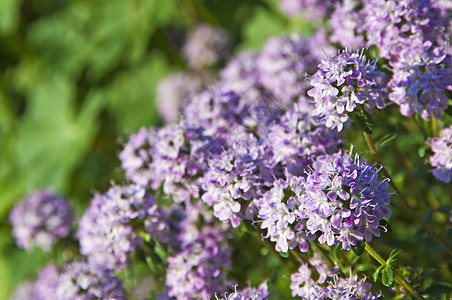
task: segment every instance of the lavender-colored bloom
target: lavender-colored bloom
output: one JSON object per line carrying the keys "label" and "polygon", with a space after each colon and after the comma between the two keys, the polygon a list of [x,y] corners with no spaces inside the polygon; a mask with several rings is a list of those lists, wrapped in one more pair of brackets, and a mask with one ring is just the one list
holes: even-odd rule
{"label": "lavender-colored bloom", "polygon": [[[304,95],[308,86],[304,79],[305,73],[310,72],[310,68],[318,63],[324,54],[319,47],[318,49],[321,35],[315,37],[316,43],[311,43],[311,38],[304,38],[296,32],[289,36],[285,35],[271,38],[267,41],[263,48],[258,60],[258,69],[262,86],[272,94],[278,105],[285,108],[291,106],[293,102],[298,100],[299,97]],[[324,46],[329,46],[326,41]]]}
{"label": "lavender-colored bloom", "polygon": [[297,16],[301,16],[315,22],[319,22],[331,11],[332,5],[336,1],[308,0],[280,0],[280,8],[282,12],[291,17]]}
{"label": "lavender-colored bloom", "polygon": [[191,29],[191,30],[188,34],[185,46],[183,48],[183,53],[190,67],[197,70],[204,69],[213,65],[225,58],[228,53],[228,37],[226,31],[220,28],[212,27],[206,24],[200,24]]}
{"label": "lavender-colored bloom", "polygon": [[308,91],[308,95],[314,99],[315,108],[314,113],[325,120],[325,123],[328,128],[337,128],[338,131],[342,131],[343,125],[348,119],[346,112],[352,112],[358,104],[365,104],[366,107],[372,108],[376,106],[381,109],[385,107],[385,100],[386,92],[380,81],[384,74],[377,69],[375,62],[368,61],[361,51],[350,54],[346,51],[343,51],[337,55],[328,57],[322,60],[318,71],[310,78],[311,85],[315,87]]}
{"label": "lavender-colored bloom", "polygon": [[25,300],[23,299],[31,300],[35,300],[34,297],[33,289],[34,287],[34,283],[30,281],[26,281],[18,285],[10,298],[10,300]]}
{"label": "lavender-colored bloom", "polygon": [[99,266],[95,266],[82,261],[80,262],[74,262],[66,266],[65,271],[61,274],[56,292],[53,296],[59,300],[83,300],[100,299],[123,300],[127,299],[123,289],[121,281],[115,276],[112,270]]}
{"label": "lavender-colored bloom", "polygon": [[[325,299],[336,299],[371,300],[379,298],[379,293],[374,293],[370,292],[371,284],[365,282],[366,278],[357,281],[357,275],[353,275],[350,269],[348,278],[339,277],[339,267],[336,266],[332,267],[328,266],[325,260],[318,253],[314,253],[313,257],[306,264],[302,264],[297,272],[291,275],[291,287],[293,297],[298,296],[302,299],[310,300]],[[317,277],[313,278],[313,271],[317,272]]]}
{"label": "lavender-colored bloom", "polygon": [[68,236],[71,231],[72,222],[73,218],[71,206],[64,198],[56,195],[52,192],[48,190],[36,191],[26,197],[14,207],[9,217],[13,227],[13,234],[16,240],[17,245],[28,250],[36,246],[40,247],[48,252],[58,239]]}
{"label": "lavender-colored bloom", "polygon": [[450,183],[452,176],[452,125],[447,128],[443,129],[441,133],[441,137],[436,137],[431,140],[431,148],[434,153],[430,158],[430,162],[431,166],[435,168],[433,171],[434,176],[438,179],[446,183]]}
{"label": "lavender-colored bloom", "polygon": [[336,151],[338,146],[341,141],[337,132],[332,131],[327,128],[315,118],[312,114],[314,107],[308,100],[304,99],[293,106],[293,109],[288,110],[278,121],[271,124],[266,139],[267,145],[271,152],[270,159],[272,167],[278,164],[285,167],[287,171],[295,175],[299,175],[303,174],[303,168],[312,162],[315,157],[320,154],[331,153]]}
{"label": "lavender-colored bloom", "polygon": [[222,294],[222,298],[217,298],[219,297],[215,296],[217,300],[263,300],[267,299],[265,297],[269,296],[269,294],[268,287],[266,282],[264,282],[260,284],[258,288],[249,287],[239,290],[237,290],[237,286],[234,286],[234,292],[229,294],[227,293]]}
{"label": "lavender-colored bloom", "polygon": [[363,11],[356,9],[361,5],[361,1],[357,0],[344,0],[336,3],[335,8],[328,22],[332,32],[329,37],[331,42],[340,44],[339,45],[343,48],[354,50],[359,48],[365,46],[362,24],[363,16]]}
{"label": "lavender-colored bloom", "polygon": [[388,191],[388,184],[386,180],[382,181],[378,180],[378,171],[366,161],[356,157],[354,161],[347,153],[339,152],[335,154],[319,156],[310,167],[306,178],[288,175],[286,180],[278,180],[272,189],[265,194],[259,202],[259,210],[258,217],[264,220],[261,227],[267,229],[267,237],[276,242],[276,250],[284,252],[297,246],[304,252],[308,249],[307,241],[317,237],[320,243],[326,243],[330,246],[341,243],[343,249],[347,250],[361,240],[371,241],[373,235],[380,236],[379,223],[383,217],[389,217],[390,213],[389,204],[391,194]]}
{"label": "lavender-colored bloom", "polygon": [[176,121],[180,115],[184,107],[189,104],[193,95],[199,92],[203,89],[203,83],[201,79],[194,74],[190,74],[182,72],[178,72],[173,74],[159,82],[157,89],[157,97],[156,99],[159,112],[162,118],[168,123]]}
{"label": "lavender-colored bloom", "polygon": [[188,216],[183,226],[184,230],[179,252],[168,258],[168,265],[166,279],[167,295],[179,299],[207,299],[216,291],[224,289],[229,284],[223,271],[230,266],[230,250],[226,242],[228,235],[226,231],[220,226],[213,224],[209,218],[205,219],[205,223],[199,227],[195,225],[199,222],[200,214],[205,216],[200,207],[189,207],[186,209]]}
{"label": "lavender-colored bloom", "polygon": [[372,0],[364,2],[363,11],[365,12],[364,25],[367,36],[368,44],[378,46],[380,56],[389,59],[393,58],[398,59],[402,53],[411,48],[417,49],[421,49],[424,44],[428,43],[435,46],[443,47],[447,44],[448,36],[449,18],[448,14],[443,12],[440,5],[434,0]]}
{"label": "lavender-colored bloom", "polygon": [[263,91],[259,81],[260,75],[257,68],[257,63],[259,56],[259,54],[255,52],[243,52],[232,58],[225,67],[220,71],[220,85],[223,90],[231,90],[238,94],[246,102],[254,103],[261,100]]}
{"label": "lavender-colored bloom", "polygon": [[51,263],[39,271],[39,276],[35,283],[33,288],[34,296],[33,300],[46,300],[53,297],[55,295],[57,288],[59,284],[60,270],[55,264]]}
{"label": "lavender-colored bloom", "polygon": [[86,211],[80,221],[78,235],[80,242],[81,253],[87,256],[90,263],[118,269],[124,268],[128,262],[130,253],[139,245],[142,243],[142,239],[134,232],[133,222],[141,221],[142,222],[156,214],[156,206],[154,198],[146,193],[144,188],[139,186],[114,186],[104,195],[96,194],[90,206]]}
{"label": "lavender-colored bloom", "polygon": [[202,188],[205,192],[202,196],[203,201],[214,208],[214,215],[222,221],[230,221],[233,227],[238,227],[244,216],[242,212],[243,209],[241,201],[246,201],[249,205],[249,200],[258,198],[257,194],[260,187],[272,181],[271,171],[266,164],[264,159],[265,155],[265,148],[252,134],[245,134],[232,137],[233,141],[231,147],[209,161],[209,169],[202,179]]}
{"label": "lavender-colored bloom", "polygon": [[393,70],[393,75],[389,85],[392,91],[389,95],[389,99],[399,105],[401,114],[405,116],[412,116],[414,112],[418,114],[424,119],[429,119],[431,114],[438,119],[442,118],[443,112],[448,107],[449,97],[445,94],[452,89],[452,58],[450,55],[442,54],[440,49],[434,49],[428,52],[429,46],[424,50],[422,56],[419,51],[417,55],[406,55],[398,60],[390,63]]}

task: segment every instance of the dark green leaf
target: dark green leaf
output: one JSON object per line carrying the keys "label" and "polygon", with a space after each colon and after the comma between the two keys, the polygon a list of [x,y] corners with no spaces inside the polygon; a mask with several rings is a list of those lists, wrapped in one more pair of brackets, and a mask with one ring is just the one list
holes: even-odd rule
{"label": "dark green leaf", "polygon": [[356,123],[365,133],[372,134],[373,132],[373,128],[374,126],[372,118],[366,111],[362,110],[356,110],[349,114],[350,117],[352,121]]}
{"label": "dark green leaf", "polygon": [[373,276],[374,282],[377,282],[378,280],[379,275],[384,268],[386,266],[381,265],[381,266],[377,268],[378,269],[374,272]]}
{"label": "dark green leaf", "polygon": [[382,282],[385,286],[389,287],[392,286],[394,277],[393,272],[393,270],[389,267],[387,267],[383,269],[381,273],[382,273]]}
{"label": "dark green leaf", "polygon": [[380,149],[384,147],[388,146],[395,140],[399,137],[397,134],[393,133],[391,134],[386,135],[378,141],[375,145],[377,149]]}

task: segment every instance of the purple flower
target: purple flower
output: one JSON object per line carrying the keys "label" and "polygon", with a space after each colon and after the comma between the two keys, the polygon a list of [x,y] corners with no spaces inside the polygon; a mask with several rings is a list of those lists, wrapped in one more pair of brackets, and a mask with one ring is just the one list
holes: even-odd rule
{"label": "purple flower", "polygon": [[447,128],[443,129],[441,133],[441,137],[437,137],[430,140],[431,148],[434,153],[430,158],[430,162],[431,166],[435,168],[433,171],[434,176],[438,179],[446,183],[450,183],[452,176],[452,125]]}
{"label": "purple flower", "polygon": [[30,281],[26,281],[18,285],[10,298],[10,300],[25,300],[23,299],[31,300],[35,300],[34,297],[33,289],[34,287],[34,283]]}
{"label": "purple flower", "polygon": [[59,300],[83,300],[100,299],[123,300],[127,299],[123,289],[121,281],[115,276],[112,270],[86,263],[87,262],[74,262],[66,266],[60,277],[56,291],[56,293],[52,296]]}
{"label": "purple flower", "polygon": [[132,222],[142,222],[156,214],[156,206],[154,198],[146,193],[144,188],[139,186],[114,186],[104,195],[96,194],[90,206],[86,211],[80,221],[78,235],[80,242],[81,253],[87,256],[90,264],[102,265],[111,268],[115,268],[122,269],[127,265],[130,253],[139,245],[142,243],[142,238],[135,233]]}
{"label": "purple flower", "polygon": [[243,100],[250,103],[260,101],[263,96],[262,88],[260,82],[260,75],[257,68],[257,62],[259,58],[259,54],[255,52],[243,52],[232,58],[228,63],[225,68],[222,69],[220,73],[221,78],[219,84],[222,90],[231,90],[240,95]]}
{"label": "purple flower", "polygon": [[264,282],[260,284],[258,288],[248,287],[237,291],[237,286],[234,286],[234,292],[229,294],[227,293],[222,294],[222,298],[219,298],[215,296],[217,300],[263,300],[267,299],[265,297],[269,296],[270,292],[269,294],[267,284],[268,283]]}
{"label": "purple flower", "polygon": [[192,74],[181,72],[173,74],[159,82],[157,89],[157,95],[156,99],[159,112],[164,120],[169,123],[177,120],[185,106],[190,103],[192,96],[202,90],[204,85],[201,79],[194,74]]}
{"label": "purple flower", "polygon": [[[339,277],[339,267],[335,266],[328,266],[325,260],[318,253],[314,253],[313,257],[310,258],[309,263],[302,264],[297,272],[291,275],[291,287],[293,297],[298,296],[302,299],[310,300],[323,299],[336,299],[371,300],[379,298],[379,293],[374,293],[370,292],[371,284],[365,283],[366,277],[358,281],[357,275],[353,275],[350,268],[348,278]],[[315,278],[313,272],[317,275]]]}
{"label": "purple flower", "polygon": [[276,242],[276,250],[286,252],[289,248],[293,248],[298,245],[303,252],[307,252],[308,246],[307,241],[318,237],[319,243],[326,243],[330,246],[341,243],[343,249],[349,249],[353,245],[362,240],[371,241],[373,235],[379,236],[379,223],[383,217],[389,217],[390,213],[389,204],[391,194],[388,191],[388,184],[386,180],[382,181],[378,180],[378,171],[366,161],[356,157],[354,161],[347,153],[339,152],[335,154],[319,156],[309,168],[306,175],[299,177],[288,174],[287,179],[277,181],[272,189],[265,194],[259,201],[259,209],[258,218],[265,220],[260,227],[268,229],[266,237]]}
{"label": "purple flower", "polygon": [[389,99],[399,105],[401,114],[405,116],[412,116],[414,112],[418,114],[424,119],[429,119],[431,115],[438,119],[442,118],[443,112],[448,107],[449,97],[445,94],[452,89],[452,58],[450,55],[442,54],[439,49],[434,49],[430,52],[426,48],[421,57],[417,58],[412,55],[399,58],[399,60],[390,63],[393,70],[393,76],[389,83],[392,91],[389,95]]}
{"label": "purple flower", "polygon": [[10,218],[13,228],[13,234],[16,240],[17,245],[27,250],[37,246],[47,251],[56,243],[58,239],[68,236],[71,231],[72,222],[73,218],[71,206],[64,198],[56,195],[52,192],[48,190],[36,191],[26,197],[14,207],[10,214]]}
{"label": "purple flower", "polygon": [[[292,103],[298,100],[299,97],[304,95],[308,86],[304,79],[305,73],[311,71],[311,66],[316,66],[324,54],[320,48],[322,43],[326,47],[328,47],[328,42],[319,42],[322,35],[318,35],[312,38],[304,38],[296,32],[289,36],[285,35],[271,38],[265,44],[258,59],[258,69],[262,86],[272,94],[278,105],[284,108],[291,107]],[[311,39],[316,42],[311,44]]]}
{"label": "purple flower", "polygon": [[328,24],[332,32],[329,38],[334,43],[338,43],[343,48],[350,50],[355,50],[361,47],[365,46],[365,42],[363,33],[364,29],[362,26],[363,12],[357,9],[361,5],[361,1],[355,0],[345,0],[340,2],[335,2],[335,8],[328,21]]}
{"label": "purple flower", "polygon": [[217,63],[224,58],[228,53],[228,37],[226,31],[220,28],[212,27],[206,24],[200,24],[191,29],[191,30],[188,34],[185,46],[183,48],[183,53],[190,67],[196,70],[207,68]]}
{"label": "purple flower", "polygon": [[[230,265],[230,249],[226,241],[229,235],[223,226],[218,226],[218,224],[214,224],[207,214],[204,213],[200,205],[186,208],[187,218],[182,222],[181,243],[179,251],[168,259],[168,265],[166,279],[167,295],[179,299],[207,299],[216,291],[224,289],[229,284],[224,272]],[[197,225],[202,218],[205,223],[200,226]]]}
{"label": "purple flower", "polygon": [[365,104],[366,107],[372,108],[376,106],[381,109],[385,107],[386,92],[381,82],[384,74],[378,70],[375,62],[368,61],[363,54],[363,51],[350,54],[346,51],[342,51],[337,55],[328,57],[322,60],[318,71],[310,78],[310,82],[313,88],[307,92],[314,100],[315,109],[314,114],[324,119],[325,123],[328,128],[337,128],[338,132],[342,130],[344,121],[345,123],[348,119],[346,112],[351,112],[360,104]]}
{"label": "purple flower", "polygon": [[320,22],[327,14],[331,12],[332,5],[335,1],[308,0],[307,0],[280,0],[280,8],[282,12],[291,17],[297,16],[301,16],[315,22]]}
{"label": "purple flower", "polygon": [[59,282],[60,272],[59,268],[55,264],[51,263],[40,270],[38,278],[34,284],[33,290],[34,296],[33,300],[46,300],[55,295]]}

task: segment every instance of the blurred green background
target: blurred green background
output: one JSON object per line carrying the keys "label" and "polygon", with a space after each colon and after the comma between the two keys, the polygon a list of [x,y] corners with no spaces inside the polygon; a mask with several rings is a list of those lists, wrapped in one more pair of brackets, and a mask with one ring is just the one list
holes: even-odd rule
{"label": "blurred green background", "polygon": [[201,21],[228,30],[233,52],[245,49],[258,49],[268,37],[288,30],[292,25],[279,13],[277,0],[49,0],[0,0],[0,220],[0,299],[8,299],[15,286],[25,279],[35,277],[37,268],[45,263],[53,255],[39,251],[26,252],[17,248],[12,240],[8,214],[15,202],[34,189],[51,188],[56,192],[69,198],[75,207],[77,216],[81,215],[88,204],[95,190],[105,191],[113,180],[121,183],[123,176],[120,171],[117,155],[128,135],[142,126],[161,125],[154,101],[157,82],[169,74],[186,67],[180,52],[187,30]]}

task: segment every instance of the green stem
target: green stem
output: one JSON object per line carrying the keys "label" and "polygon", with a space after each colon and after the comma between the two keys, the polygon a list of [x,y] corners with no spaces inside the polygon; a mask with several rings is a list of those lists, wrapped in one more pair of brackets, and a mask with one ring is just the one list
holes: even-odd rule
{"label": "green stem", "polygon": [[[392,270],[394,271],[394,279],[401,285],[411,294],[412,294],[415,299],[421,300],[425,300],[425,298],[406,281],[396,270]],[[379,254],[369,243],[365,243],[365,249],[371,257],[372,256],[380,265],[384,266],[387,266],[385,259],[379,255]]]}
{"label": "green stem", "polygon": [[378,164],[379,164],[383,167],[382,170],[384,174],[389,180],[390,184],[407,209],[408,213],[422,226],[428,231],[429,231],[432,236],[444,249],[452,258],[452,250],[443,240],[424,220],[420,215],[418,215],[405,196],[398,188],[394,181],[387,170],[381,159],[370,135],[366,133],[364,133],[365,138],[370,151],[374,156]]}

